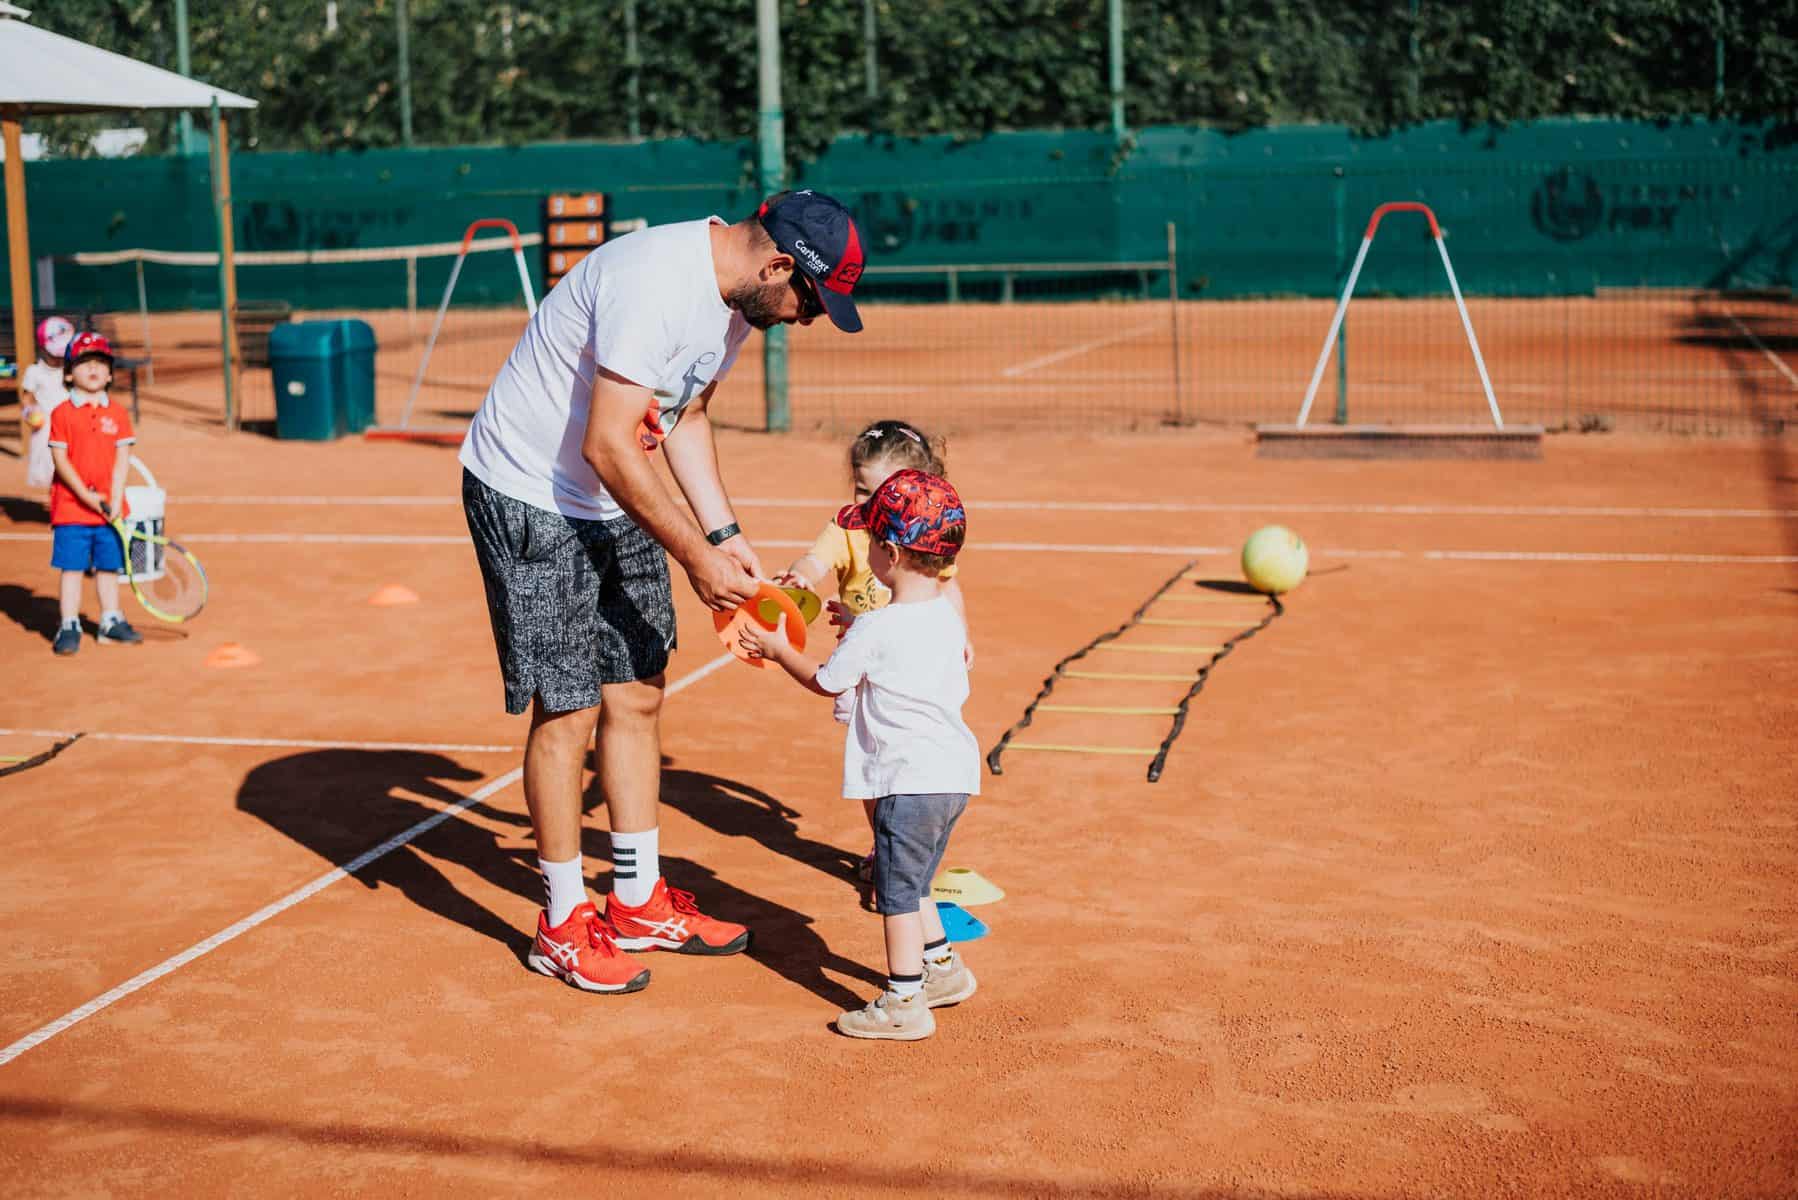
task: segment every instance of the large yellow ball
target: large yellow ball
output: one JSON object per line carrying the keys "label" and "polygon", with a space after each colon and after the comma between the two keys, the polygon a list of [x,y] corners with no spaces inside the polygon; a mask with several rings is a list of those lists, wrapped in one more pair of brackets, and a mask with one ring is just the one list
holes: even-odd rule
{"label": "large yellow ball", "polygon": [[1305,543],[1289,529],[1277,525],[1264,527],[1254,532],[1244,544],[1241,561],[1244,577],[1256,590],[1270,594],[1279,594],[1291,591],[1301,583],[1308,569],[1308,553]]}

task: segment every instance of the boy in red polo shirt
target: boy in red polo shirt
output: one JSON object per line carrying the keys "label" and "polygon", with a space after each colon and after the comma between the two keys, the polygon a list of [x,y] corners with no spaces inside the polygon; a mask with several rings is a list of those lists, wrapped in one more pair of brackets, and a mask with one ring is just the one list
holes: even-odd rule
{"label": "boy in red polo shirt", "polygon": [[107,339],[95,333],[80,333],[70,341],[65,361],[65,380],[70,388],[69,400],[51,412],[49,444],[55,468],[50,504],[53,545],[51,565],[62,571],[60,598],[61,622],[52,646],[58,656],[77,653],[81,638],[79,618],[83,574],[93,568],[102,611],[96,640],[101,644],[138,644],[143,639],[122,616],[118,574],[124,567],[121,541],[101,510],[103,504],[125,517],[124,492],[130,455],[119,450],[136,442],[130,417],[122,406],[111,406],[107,392],[112,380],[113,353]]}

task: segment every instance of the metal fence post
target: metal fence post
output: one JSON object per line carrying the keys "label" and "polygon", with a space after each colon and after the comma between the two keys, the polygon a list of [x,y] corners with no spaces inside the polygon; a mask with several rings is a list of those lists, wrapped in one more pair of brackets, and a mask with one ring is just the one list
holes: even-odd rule
{"label": "metal fence post", "polygon": [[[1344,280],[1344,272],[1348,259],[1346,249],[1344,168],[1339,166],[1333,169],[1334,177],[1333,199],[1335,246],[1338,264],[1336,280],[1337,292],[1341,290]],[[1348,336],[1347,313],[1345,309],[1336,347],[1337,365],[1337,401],[1334,420],[1340,426],[1348,423],[1348,403],[1347,348]]]}
{"label": "metal fence post", "polygon": [[1166,226],[1169,300],[1172,353],[1172,375],[1174,399],[1174,420],[1176,424],[1185,424],[1183,406],[1177,256],[1177,234],[1175,222],[1169,221]]}
{"label": "metal fence post", "polygon": [[[784,115],[782,111],[778,0],[756,0],[760,107],[760,184],[764,196],[780,191],[784,184]],[[764,333],[764,392],[767,430],[782,433],[791,428],[788,388],[788,343],[786,327],[777,324]]]}

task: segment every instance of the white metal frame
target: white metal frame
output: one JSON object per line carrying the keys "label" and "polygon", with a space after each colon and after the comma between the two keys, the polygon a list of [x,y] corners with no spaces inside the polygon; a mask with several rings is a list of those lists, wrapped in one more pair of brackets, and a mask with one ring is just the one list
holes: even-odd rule
{"label": "white metal frame", "polygon": [[1504,423],[1472,324],[1436,218],[1432,210],[1422,202],[1405,201],[1382,204],[1374,210],[1365,232],[1310,381],[1296,424],[1301,427],[1306,424],[1328,361],[1337,341],[1345,313],[1381,219],[1391,211],[1420,211],[1427,219],[1431,235],[1444,267],[1464,330],[1466,334],[1495,427],[1502,430]]}
{"label": "white metal frame", "polygon": [[534,316],[537,306],[523,251],[523,243],[515,225],[507,219],[485,218],[472,223],[467,228],[450,274],[403,411],[400,427],[407,428],[437,339],[441,331],[459,274],[473,243],[475,231],[484,228],[501,228],[506,232],[512,245],[528,315]]}

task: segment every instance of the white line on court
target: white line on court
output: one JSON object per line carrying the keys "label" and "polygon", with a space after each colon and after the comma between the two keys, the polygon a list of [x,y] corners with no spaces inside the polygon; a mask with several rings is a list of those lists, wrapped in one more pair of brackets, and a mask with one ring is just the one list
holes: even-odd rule
{"label": "white line on court", "polygon": [[1717,555],[1695,554],[1474,551],[1422,551],[1421,558],[1441,560],[1510,562],[1514,561],[1622,564],[1633,563],[1700,565],[1750,565],[1798,563],[1798,555]]}
{"label": "white line on court", "polygon": [[1085,342],[1005,368],[1001,371],[1002,377],[1013,378],[1037,369],[1111,345],[1132,339],[1165,326],[1160,323],[1142,325],[1130,330]]}
{"label": "white line on court", "polygon": [[[27,1034],[0,1051],[0,1067],[94,1015],[295,906],[339,880],[358,871],[516,782],[524,773],[521,765],[487,783],[463,800],[424,819],[360,855],[215,934],[144,971],[98,997]],[[665,694],[670,697],[736,660],[726,653],[669,685]]]}
{"label": "white line on court", "polygon": [[[196,546],[204,544],[272,544],[359,545],[469,545],[468,535],[352,534],[261,533],[211,533],[182,531],[179,540],[182,544]],[[48,541],[52,536],[47,533],[0,533],[0,542]]]}
{"label": "white line on court", "polygon": [[1730,322],[1753,343],[1794,387],[1798,389],[1798,375],[1779,357],[1770,350],[1753,331],[1725,307],[1723,311]]}
{"label": "white line on court", "polygon": [[[1606,564],[1766,565],[1798,563],[1798,555],[1721,555],[1600,552],[1415,550],[1320,547],[1315,552],[1318,559],[1408,559],[1537,562],[1571,561]],[[1078,543],[982,542],[975,549],[985,552],[1040,554],[1083,554],[1178,557],[1235,556],[1238,546]],[[351,535],[271,535],[197,534],[187,537],[191,544],[248,542],[272,543],[304,541],[311,544],[358,544],[368,540]],[[381,545],[437,545],[466,543],[466,537],[451,538],[395,535],[380,538]],[[769,539],[754,543],[768,549],[807,549],[813,544],[810,540]],[[49,540],[48,534],[0,534],[0,541]]]}
{"label": "white line on court", "polygon": [[198,496],[179,496],[180,505],[270,506],[283,507],[312,506],[461,506],[460,496],[429,494],[421,495],[333,496],[319,495]]}
{"label": "white line on court", "polygon": [[0,728],[0,736],[18,736],[63,739],[79,736],[86,740],[214,746],[385,751],[495,753],[518,752],[523,748],[517,745],[330,741],[326,740],[249,738],[191,735],[158,734]]}
{"label": "white line on court", "polygon": [[[1552,517],[1561,518],[1736,519],[1798,519],[1798,509],[1637,507],[1625,506],[1587,506],[1352,504],[1271,502],[1259,503],[1154,502],[974,499],[976,508],[1021,511],[1188,513],[1289,513],[1339,515]],[[391,496],[180,496],[179,505],[255,505],[277,507],[314,506],[370,507],[383,506],[460,506],[459,497],[435,495]],[[732,500],[738,508],[793,508],[832,511],[841,506],[841,498],[795,498],[753,497]]]}

